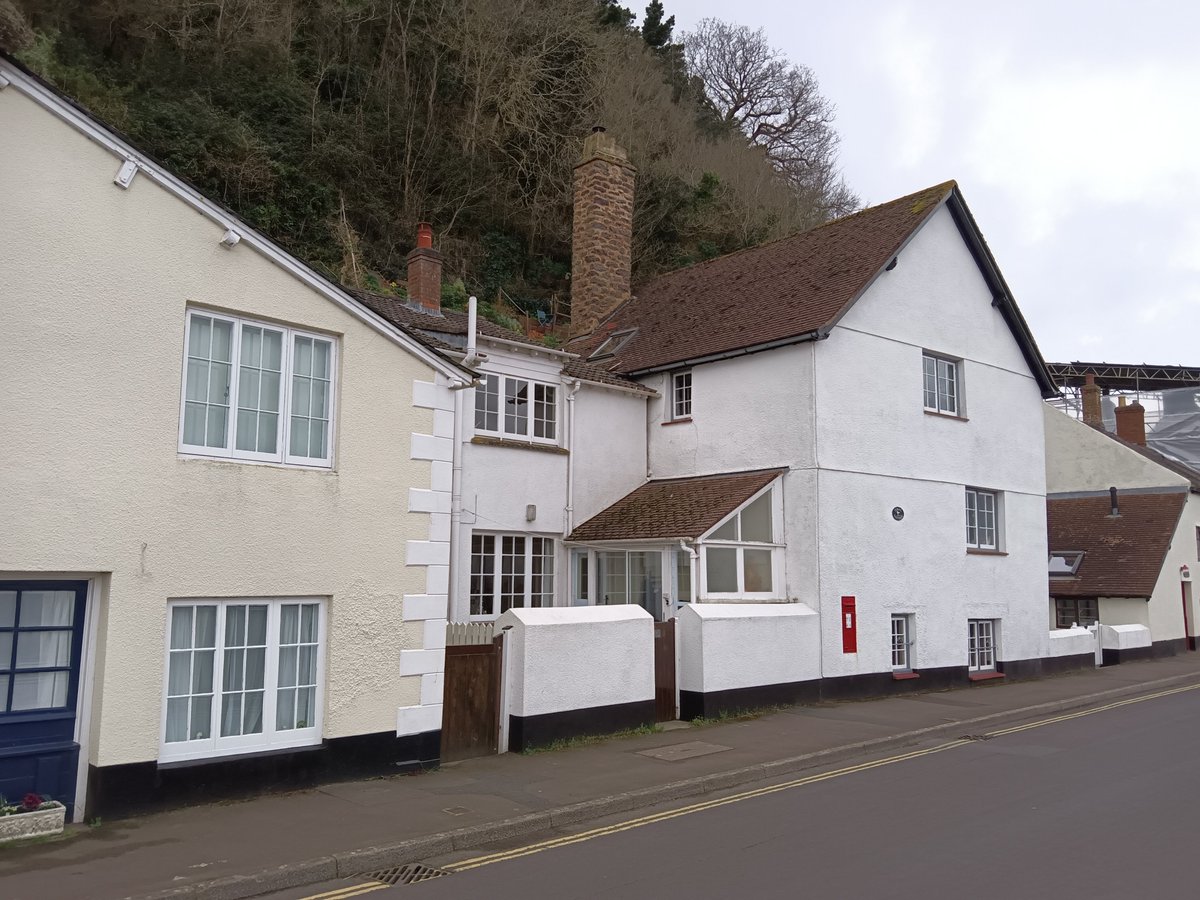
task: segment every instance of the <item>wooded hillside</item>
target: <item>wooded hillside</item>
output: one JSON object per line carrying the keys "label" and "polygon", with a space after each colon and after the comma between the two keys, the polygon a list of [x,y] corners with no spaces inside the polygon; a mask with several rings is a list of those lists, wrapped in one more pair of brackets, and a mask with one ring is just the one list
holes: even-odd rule
{"label": "wooded hillside", "polygon": [[[571,172],[584,136],[600,122],[626,147],[639,171],[634,245],[635,279],[797,230],[856,207],[858,201],[837,175],[832,114],[809,71],[773,55],[763,35],[709,20],[690,37],[674,34],[674,21],[656,0],[638,17],[612,0],[77,0],[0,0],[0,39],[25,63],[297,254],[348,284],[386,290],[403,275],[417,220],[432,221],[449,276],[489,300],[503,290],[522,311],[562,309],[569,294]],[[730,65],[753,68],[759,80],[730,78]],[[757,96],[740,96],[729,88],[744,81]],[[466,296],[460,284],[448,289],[454,299]]]}

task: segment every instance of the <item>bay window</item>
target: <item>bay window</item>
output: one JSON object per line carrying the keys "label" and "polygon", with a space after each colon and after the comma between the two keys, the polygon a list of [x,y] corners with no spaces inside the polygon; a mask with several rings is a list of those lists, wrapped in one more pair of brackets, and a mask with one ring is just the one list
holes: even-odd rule
{"label": "bay window", "polygon": [[475,389],[475,429],[477,433],[493,435],[499,437],[539,443],[555,443],[557,439],[557,390],[555,386],[509,376],[486,374],[479,377],[479,384]]}
{"label": "bay window", "polygon": [[208,456],[326,467],[332,464],[332,432],[336,343],[331,339],[285,327],[193,310],[187,316],[179,446],[181,452]]}
{"label": "bay window", "polygon": [[250,600],[206,600],[172,602],[168,614],[166,690],[160,761],[203,758],[259,750],[319,744],[323,701],[324,607],[320,601],[296,599]]}
{"label": "bay window", "polygon": [[717,599],[765,599],[777,596],[782,592],[782,543],[777,539],[781,532],[781,502],[774,486],[753,499],[700,540],[702,591],[703,597]]}

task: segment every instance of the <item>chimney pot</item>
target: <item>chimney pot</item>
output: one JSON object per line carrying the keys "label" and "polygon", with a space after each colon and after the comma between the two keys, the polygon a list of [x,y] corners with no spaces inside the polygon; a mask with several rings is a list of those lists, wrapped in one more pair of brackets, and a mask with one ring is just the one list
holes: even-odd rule
{"label": "chimney pot", "polygon": [[1124,440],[1144,447],[1147,442],[1145,422],[1145,409],[1137,400],[1125,406],[1125,397],[1120,397],[1120,405],[1115,409],[1116,419],[1116,434]]}
{"label": "chimney pot", "polygon": [[433,245],[433,239],[432,226],[426,222],[422,222],[417,224],[417,247],[422,248],[432,249]]}

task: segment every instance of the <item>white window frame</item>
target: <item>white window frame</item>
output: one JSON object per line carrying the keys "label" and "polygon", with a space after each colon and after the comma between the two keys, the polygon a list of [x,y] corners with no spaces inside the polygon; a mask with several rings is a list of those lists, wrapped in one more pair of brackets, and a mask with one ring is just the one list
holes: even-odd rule
{"label": "white window frame", "polygon": [[[183,362],[181,378],[177,450],[182,455],[256,462],[266,462],[295,467],[328,469],[333,467],[334,445],[336,430],[339,354],[339,340],[334,336],[248,318],[219,313],[200,308],[188,308],[185,318]],[[225,447],[211,447],[185,443],[184,432],[187,398],[188,367],[193,319],[197,316],[230,323],[232,327],[230,387]],[[238,392],[240,384],[241,343],[243,325],[281,333],[282,339],[278,432],[276,453],[240,450],[236,447],[237,433]],[[322,341],[330,346],[330,380],[326,454],[323,458],[295,456],[290,451],[295,342],[297,337]]]}
{"label": "white window frame", "polygon": [[[549,608],[557,605],[559,541],[554,536],[509,532],[496,532],[479,530],[472,532],[468,545],[470,556],[468,563],[467,618],[472,621],[492,621],[502,614],[502,587],[504,555],[504,538],[524,540],[524,546],[521,554],[523,583],[520,604],[515,603],[509,608],[532,608],[534,575],[533,570],[534,547],[537,541],[550,542],[550,553],[541,555],[551,563],[548,573],[544,568],[539,577],[543,579],[543,590],[536,595],[544,600],[539,608]],[[493,570],[488,577],[492,578],[491,603],[492,613],[475,613],[470,610],[475,596],[471,582],[476,576],[475,567],[475,537],[495,539],[490,554]],[[551,588],[546,592],[544,585],[548,575]]]}
{"label": "white window frame", "polygon": [[[758,492],[719,522],[696,542],[700,556],[697,567],[699,576],[699,591],[694,595],[700,600],[762,600],[784,597],[784,552],[786,545],[780,538],[783,533],[782,489],[778,480]],[[740,516],[741,512],[762,496],[769,493],[771,497],[772,542],[755,542],[738,540],[714,539],[709,536]],[[739,589],[734,592],[715,592],[709,589],[707,560],[709,549],[731,548],[736,550],[737,582]],[[748,550],[767,550],[771,552],[772,590],[763,592],[744,591],[745,579],[744,552]]]}
{"label": "white window frame", "polygon": [[589,356],[589,361],[613,356],[636,334],[637,328],[624,331],[615,332],[603,341]]}
{"label": "white window frame", "polygon": [[891,667],[893,672],[912,672],[912,657],[911,648],[913,644],[912,635],[912,614],[891,614]]}
{"label": "white window frame", "polygon": [[[1001,552],[1003,544],[1002,492],[992,490],[966,486],[964,495],[965,535],[966,547],[969,549]],[[984,519],[991,518],[991,541],[986,541],[986,528],[981,522],[981,515]]]}
{"label": "white window frame", "polygon": [[[926,411],[943,415],[959,417],[963,416],[962,387],[962,373],[961,360],[939,355],[925,351],[922,360],[922,384],[923,406]],[[932,397],[927,383],[932,374],[934,382]],[[945,389],[948,384],[951,389]]]}
{"label": "white window frame", "polygon": [[996,671],[996,621],[992,619],[968,619],[968,672],[977,672]]}
{"label": "white window frame", "polygon": [[672,373],[671,380],[670,402],[671,406],[671,420],[691,419],[692,415],[693,383],[692,369]]}
{"label": "white window frame", "polygon": [[[480,374],[483,379],[495,379],[498,393],[497,426],[494,430],[481,425],[476,417],[474,429],[475,434],[512,441],[551,446],[559,446],[560,424],[560,391],[558,385],[521,376],[486,372]],[[509,382],[525,385],[527,410],[525,418],[526,432],[510,431],[506,423],[505,408]],[[539,402],[535,399],[539,391],[553,391],[553,401],[548,405],[553,414],[553,420],[537,417]],[[552,425],[553,434],[549,436],[537,436],[538,424],[548,422]],[[479,412],[478,405],[484,393],[480,388],[475,388],[473,408],[477,417]]]}
{"label": "white window frame", "polygon": [[[288,749],[321,744],[325,701],[326,657],[328,642],[326,597],[252,598],[197,598],[170,600],[167,605],[159,735],[159,763],[208,759],[259,751]],[[166,742],[173,609],[177,607],[217,606],[213,670],[210,736],[204,739],[174,742]],[[222,711],[220,699],[224,673],[224,632],[227,607],[244,605],[267,605],[267,613],[263,713],[263,730],[261,734],[220,737],[219,732]],[[316,682],[313,723],[305,728],[276,730],[279,654],[279,627],[282,607],[289,604],[317,604],[317,624]]]}

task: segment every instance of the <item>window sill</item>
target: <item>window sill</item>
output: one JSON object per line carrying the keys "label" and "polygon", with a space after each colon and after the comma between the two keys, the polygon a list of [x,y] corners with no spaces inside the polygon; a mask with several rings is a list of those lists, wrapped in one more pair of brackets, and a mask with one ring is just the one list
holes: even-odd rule
{"label": "window sill", "polygon": [[308,465],[296,463],[286,463],[269,460],[248,459],[226,456],[207,455],[184,450],[180,450],[177,458],[183,461],[201,461],[222,464],[247,465],[278,469],[321,473],[336,474],[336,470],[331,465],[316,464]]}
{"label": "window sill", "polygon": [[920,677],[919,673],[910,671],[893,671],[892,676],[893,680],[900,681],[919,679]]}
{"label": "window sill", "polygon": [[981,671],[969,673],[968,677],[971,682],[978,682],[1004,679],[1006,674],[996,671]]}
{"label": "window sill", "polygon": [[999,556],[1006,556],[1010,555],[1006,551],[982,548],[967,547],[965,552],[970,555]]}
{"label": "window sill", "polygon": [[218,752],[211,755],[185,758],[158,760],[157,769],[172,769],[239,761],[250,759],[319,751],[325,749],[324,741],[319,742],[267,748],[260,750],[248,750],[243,752],[225,753]]}
{"label": "window sill", "polygon": [[569,455],[569,450],[554,444],[543,444],[477,435],[471,438],[470,443],[475,445],[500,447],[535,451],[560,455]]}
{"label": "window sill", "polygon": [[660,424],[664,427],[674,425],[691,423],[693,420],[691,416],[690,416],[664,421]]}
{"label": "window sill", "polygon": [[925,415],[943,419],[947,419],[965,422],[970,421],[967,417],[955,414],[940,412],[928,409],[923,409]]}

